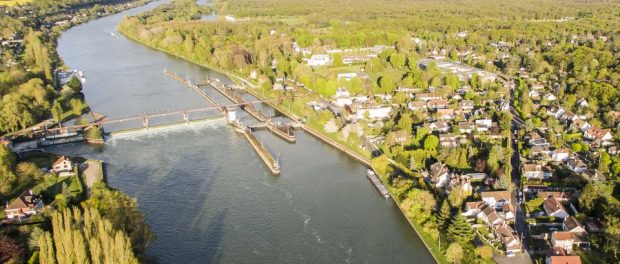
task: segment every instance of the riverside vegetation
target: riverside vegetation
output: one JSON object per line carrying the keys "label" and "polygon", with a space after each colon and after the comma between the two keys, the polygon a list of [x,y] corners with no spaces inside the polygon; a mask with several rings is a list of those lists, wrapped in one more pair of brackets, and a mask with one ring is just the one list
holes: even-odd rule
{"label": "riverside vegetation", "polygon": [[[46,205],[40,214],[30,217],[24,224],[4,222],[0,228],[0,263],[136,263],[144,258],[144,251],[154,237],[142,214],[137,208],[136,200],[99,182],[90,188],[90,197],[87,199],[80,169],[75,168],[76,175],[69,177],[60,177],[54,173],[44,173],[44,168],[49,169],[57,156],[44,154],[18,158],[3,141],[0,145],[0,203],[7,204],[22,193],[30,190],[37,195],[41,195]],[[10,6],[3,6],[7,1],[0,1],[1,16],[0,49],[0,137],[50,118],[57,124],[72,117],[79,117],[88,107],[81,93],[82,84],[75,76],[61,87],[56,71],[67,70],[56,52],[56,41],[61,32],[74,25],[129,8],[149,1],[103,0],[74,0],[52,1],[42,0],[38,1],[8,1]],[[97,130],[91,133],[90,138],[98,136]],[[84,161],[79,158],[73,158],[74,161]],[[0,217],[5,218],[3,209]]]}

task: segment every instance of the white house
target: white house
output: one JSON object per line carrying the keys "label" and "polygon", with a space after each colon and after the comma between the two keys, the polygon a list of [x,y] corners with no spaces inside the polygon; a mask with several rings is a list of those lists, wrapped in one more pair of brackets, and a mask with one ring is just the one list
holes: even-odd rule
{"label": "white house", "polygon": [[559,162],[567,160],[570,156],[570,150],[566,148],[560,148],[553,151],[552,156],[553,161],[555,161]]}
{"label": "white house", "polygon": [[549,101],[553,101],[557,100],[557,98],[554,94],[550,93],[547,93],[544,97],[545,99]]}
{"label": "white house", "polygon": [[343,79],[347,81],[349,81],[353,78],[357,77],[358,76],[357,73],[351,72],[353,73],[343,73],[337,74],[337,79]]}
{"label": "white house", "polygon": [[348,97],[339,97],[335,99],[333,103],[335,103],[333,104],[340,107],[344,107],[346,105],[352,105],[353,103],[353,102],[352,98]]}
{"label": "white house", "polygon": [[481,211],[481,207],[486,205],[481,201],[476,201],[472,202],[466,202],[466,207],[465,205],[466,211],[462,213],[462,215],[467,216],[474,216],[478,215]]}
{"label": "white house", "polygon": [[591,140],[595,140],[597,139],[603,141],[608,141],[613,139],[613,137],[609,130],[610,129],[603,129],[596,127],[591,127],[585,131],[583,135],[584,135],[584,138]]}
{"label": "white house", "polygon": [[480,219],[488,225],[491,226],[498,225],[503,223],[503,219],[498,215],[494,207],[490,206],[486,204],[482,204],[480,207],[480,211],[476,217]]}
{"label": "white house", "polygon": [[556,231],[552,233],[551,240],[553,247],[563,248],[566,252],[566,253],[570,254],[572,251],[574,241],[574,237],[573,233],[564,231]]}
{"label": "white house", "polygon": [[560,118],[565,112],[566,111],[562,108],[556,107],[552,107],[547,110],[547,114],[552,116],[556,118]]}
{"label": "white house", "polygon": [[576,102],[576,103],[579,107],[584,108],[589,106],[589,104],[585,98],[583,99],[581,99]]}
{"label": "white house", "polygon": [[66,156],[62,156],[56,160],[52,165],[51,171],[54,172],[61,172],[72,171],[73,169],[72,163],[68,157]]}
{"label": "white house", "polygon": [[335,98],[336,97],[350,97],[350,94],[346,88],[342,87],[341,87],[336,90]]}
{"label": "white house", "polygon": [[587,170],[588,168],[586,164],[582,161],[579,159],[578,159],[573,158],[568,160],[567,165],[568,168],[577,173],[581,173]]}
{"label": "white house", "polygon": [[56,160],[52,165],[52,168],[49,170],[58,174],[58,176],[65,177],[74,175],[73,166],[73,165],[70,159],[66,156],[62,156]]}
{"label": "white house", "polygon": [[444,121],[437,121],[439,122],[434,122],[429,124],[428,126],[431,131],[436,131],[442,133],[448,132],[450,128],[450,127],[448,123]]}
{"label": "white house", "polygon": [[553,216],[559,218],[565,218],[569,215],[568,214],[565,208],[559,201],[552,197],[548,197],[543,203],[543,207],[548,216]]}
{"label": "white house", "polygon": [[511,201],[511,196],[510,192],[506,191],[488,191],[480,193],[482,200],[490,206],[494,208],[499,209],[503,207],[504,203],[510,203]]}
{"label": "white house", "polygon": [[429,171],[431,179],[432,182],[436,183],[436,187],[444,187],[448,183],[450,178],[450,174],[447,167],[442,163],[441,162],[437,162],[433,164],[432,164]]}
{"label": "white house", "polygon": [[363,119],[366,114],[367,112],[370,119],[384,119],[388,118],[391,112],[392,108],[390,107],[374,107],[376,108],[363,109],[359,109],[357,112],[357,116],[359,119]]}
{"label": "white house", "polygon": [[542,165],[538,164],[523,164],[521,169],[522,171],[523,176],[527,178],[529,180],[542,180],[544,176],[544,171],[543,173]]}
{"label": "white house", "polygon": [[478,129],[480,132],[482,127],[486,128],[485,131],[492,126],[492,122],[493,123],[491,119],[479,119],[474,121],[475,125],[479,128]]}
{"label": "white house", "polygon": [[310,59],[308,61],[308,65],[311,66],[323,66],[331,64],[332,59],[331,58],[329,55],[325,54],[319,54],[315,55],[312,55]]}

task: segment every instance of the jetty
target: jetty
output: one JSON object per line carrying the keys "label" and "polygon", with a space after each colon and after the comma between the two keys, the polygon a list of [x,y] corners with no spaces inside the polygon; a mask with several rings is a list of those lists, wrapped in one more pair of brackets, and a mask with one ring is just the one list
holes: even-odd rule
{"label": "jetty", "polygon": [[273,158],[271,154],[264,146],[254,135],[249,129],[235,129],[239,132],[243,134],[246,139],[252,147],[261,158],[273,175],[280,175],[280,170],[279,161]]}

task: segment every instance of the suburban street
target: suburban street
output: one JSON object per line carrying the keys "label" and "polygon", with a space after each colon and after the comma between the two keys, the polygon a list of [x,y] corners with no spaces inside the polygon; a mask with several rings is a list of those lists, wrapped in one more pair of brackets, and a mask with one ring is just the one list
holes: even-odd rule
{"label": "suburban street", "polygon": [[[518,128],[523,128],[525,125],[524,121],[515,114],[517,114],[514,108],[514,90],[510,92],[511,96],[510,100],[511,118],[512,116],[510,139],[513,151],[511,158],[512,171],[511,172],[512,182],[516,189],[512,190],[512,202],[515,209],[516,210],[514,227],[516,232],[520,238],[523,246],[523,253],[510,259],[509,263],[532,263],[531,256],[529,255],[527,242],[526,238],[528,229],[527,228],[525,211],[523,204],[518,201],[524,197],[520,197],[522,190],[520,171],[521,164],[520,163],[520,154],[517,135]],[[502,263],[499,259],[497,263]]]}

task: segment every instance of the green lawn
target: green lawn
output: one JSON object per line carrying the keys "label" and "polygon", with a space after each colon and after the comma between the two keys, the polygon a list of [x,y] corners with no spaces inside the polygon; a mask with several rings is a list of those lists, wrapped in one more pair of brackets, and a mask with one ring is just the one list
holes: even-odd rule
{"label": "green lawn", "polygon": [[53,200],[56,195],[62,193],[62,189],[63,183],[67,186],[68,190],[72,195],[77,197],[82,194],[83,190],[82,184],[78,176],[64,177],[47,176],[44,180],[38,184],[33,188],[33,192],[37,194],[41,194],[50,200]]}

